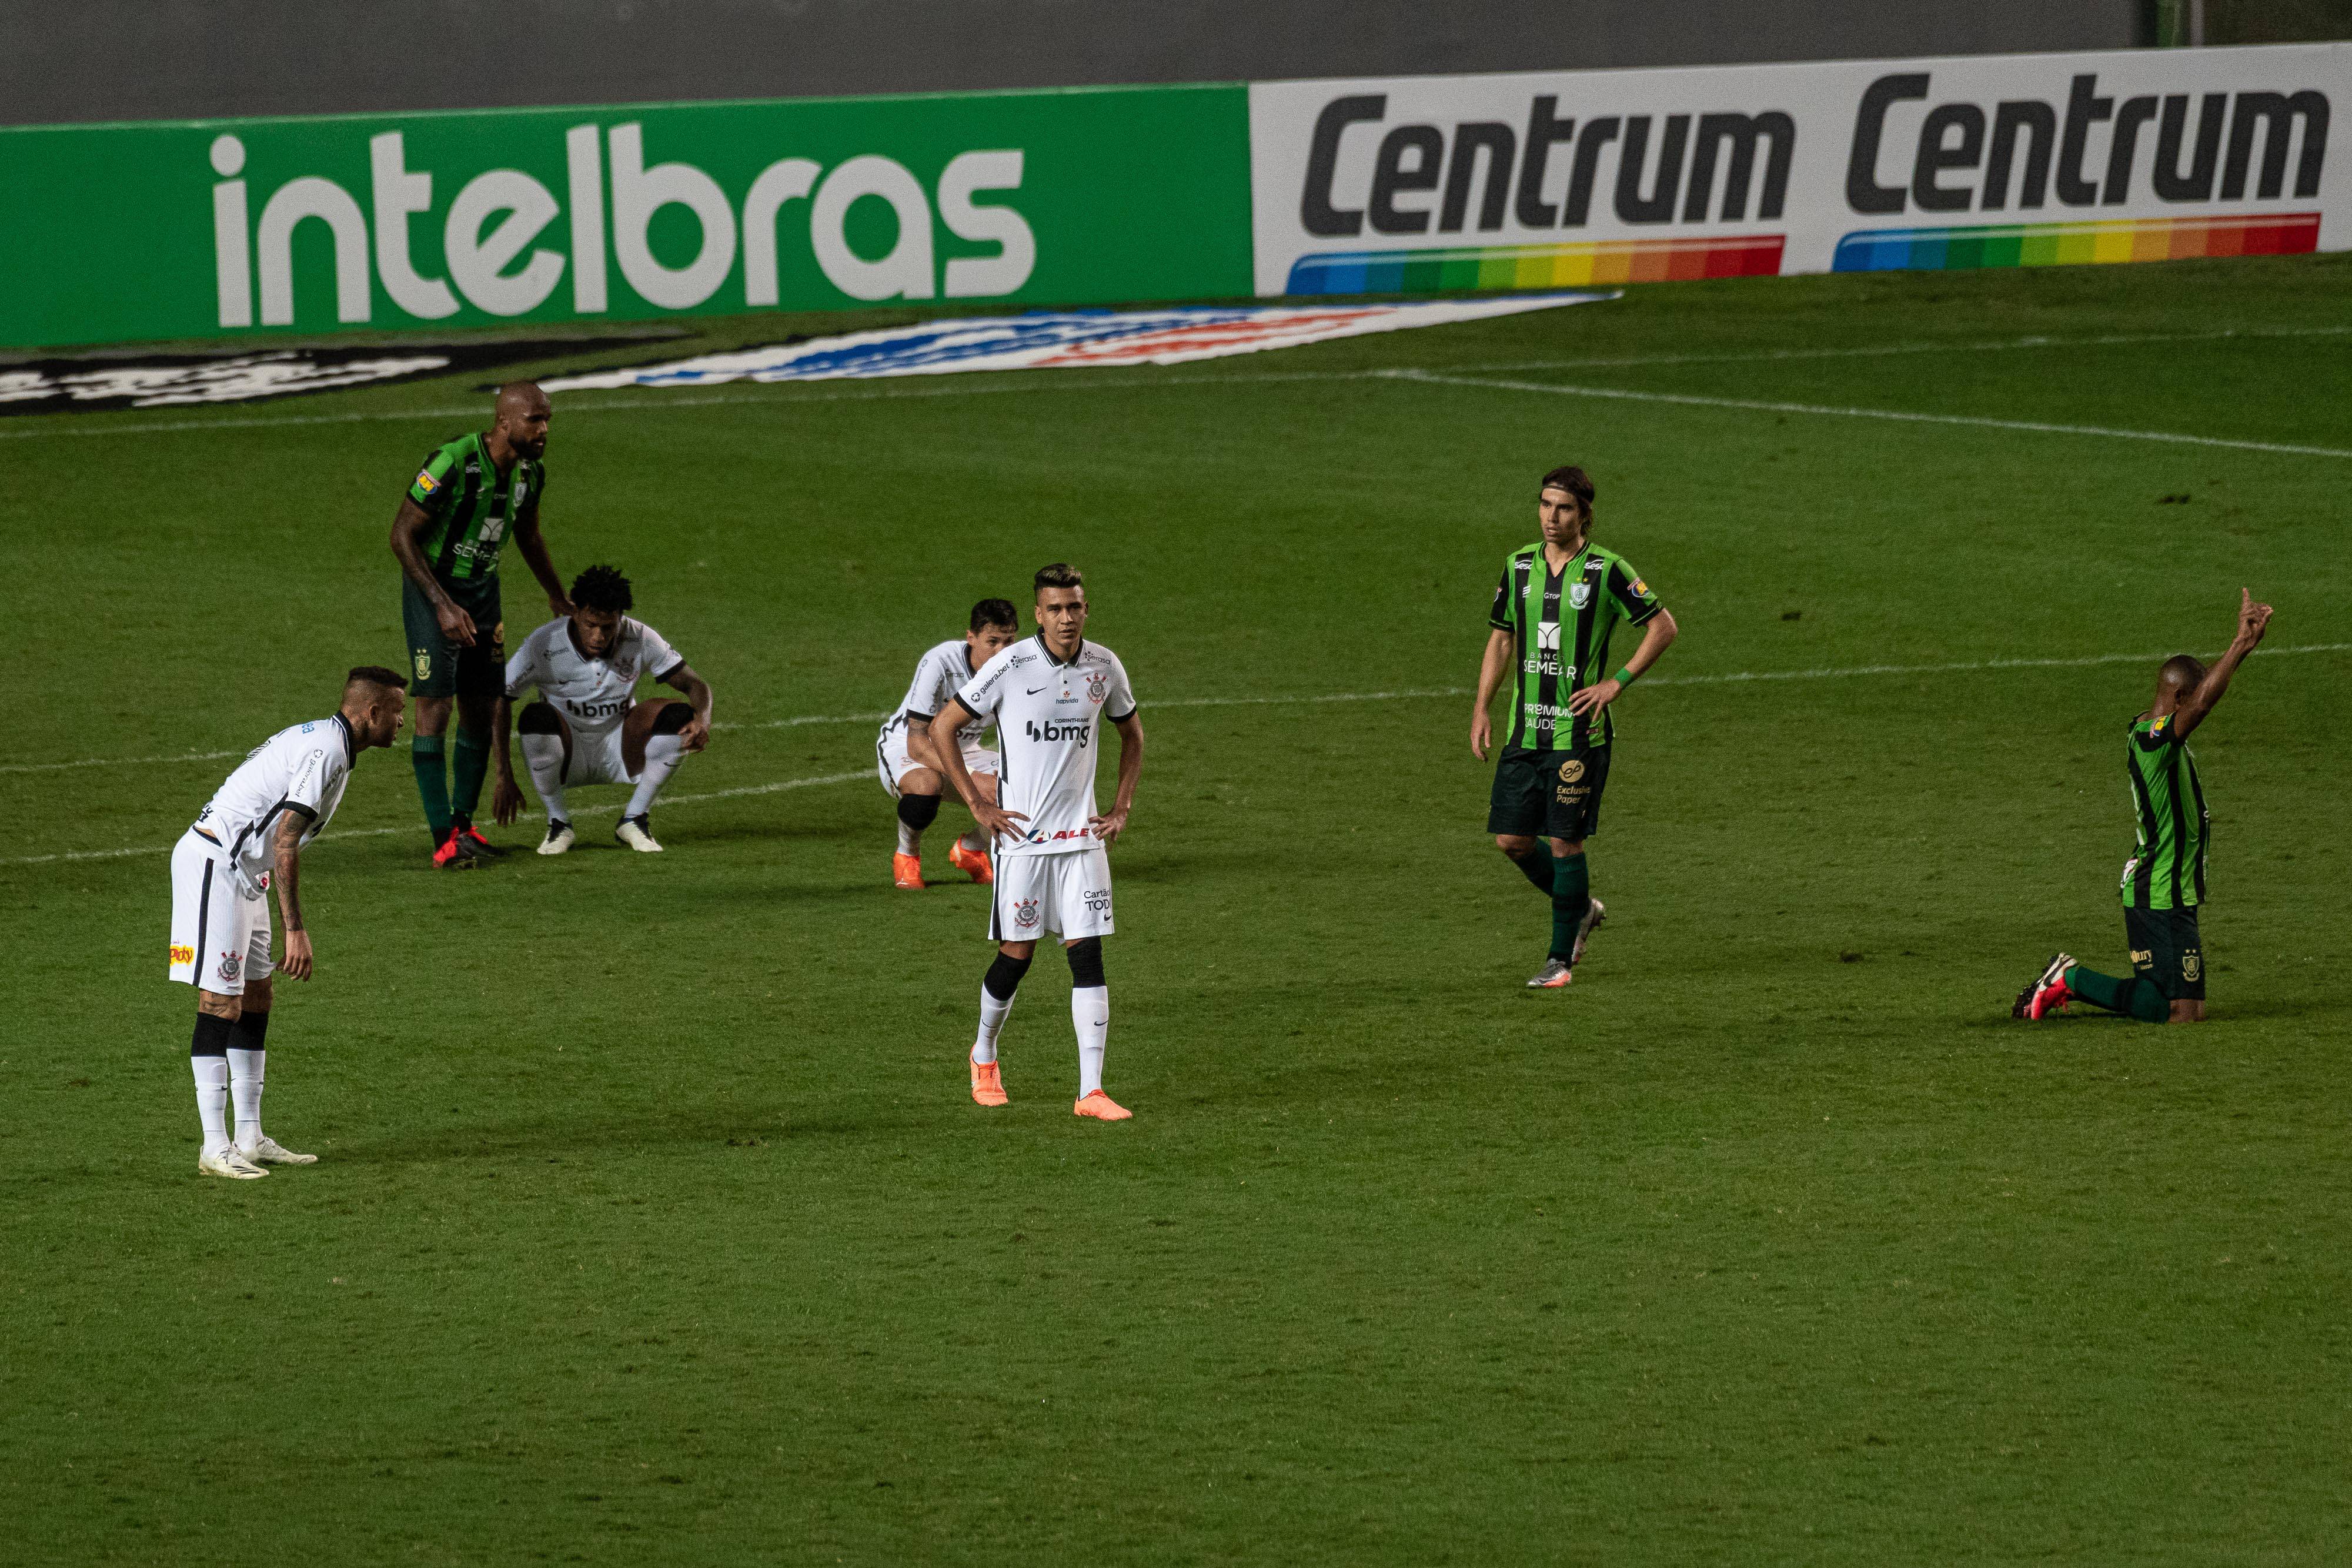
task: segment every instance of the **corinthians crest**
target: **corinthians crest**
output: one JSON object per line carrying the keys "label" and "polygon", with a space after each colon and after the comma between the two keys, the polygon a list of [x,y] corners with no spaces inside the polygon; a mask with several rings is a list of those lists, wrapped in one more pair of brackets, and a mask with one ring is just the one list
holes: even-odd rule
{"label": "corinthians crest", "polygon": [[1027,899],[1014,901],[1014,925],[1020,929],[1033,929],[1038,925],[1040,917],[1039,899]]}
{"label": "corinthians crest", "polygon": [[1108,686],[1108,671],[1097,670],[1089,674],[1087,677],[1087,701],[1099,706],[1106,698]]}

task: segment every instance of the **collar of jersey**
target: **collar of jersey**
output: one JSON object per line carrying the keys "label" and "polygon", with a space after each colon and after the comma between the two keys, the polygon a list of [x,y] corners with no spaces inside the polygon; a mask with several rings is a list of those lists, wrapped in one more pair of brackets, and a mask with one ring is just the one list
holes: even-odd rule
{"label": "collar of jersey", "polygon": [[1056,668],[1065,668],[1075,664],[1082,654],[1086,644],[1082,637],[1078,647],[1068,661],[1057,660],[1052,653],[1041,632],[1032,634],[1047,664]]}
{"label": "collar of jersey", "polygon": [[355,766],[356,749],[350,725],[339,710],[331,716],[345,746],[347,768]]}

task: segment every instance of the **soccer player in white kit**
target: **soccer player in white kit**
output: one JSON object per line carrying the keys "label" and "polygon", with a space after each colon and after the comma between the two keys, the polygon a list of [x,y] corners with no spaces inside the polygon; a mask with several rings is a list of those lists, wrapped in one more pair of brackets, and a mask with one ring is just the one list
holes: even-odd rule
{"label": "soccer player in white kit", "polygon": [[[267,1034],[272,1006],[274,972],[301,982],[311,977],[314,955],[298,890],[300,850],[324,829],[339,805],[359,751],[391,745],[403,719],[406,682],[383,666],[350,670],[336,714],[282,730],[255,748],[215,793],[173,851],[169,978],[196,987],[199,1003],[190,1053],[204,1139],[197,1168],[202,1173],[236,1179],[265,1177],[268,1165],[311,1165],[317,1156],[288,1150],[263,1133],[260,1118]],[[268,892],[275,890],[287,929],[284,959],[273,967]],[[234,1136],[226,1113],[234,1102]]]}
{"label": "soccer player in white kit", "polygon": [[[989,929],[1000,950],[984,978],[978,1035],[971,1055],[971,1093],[981,1105],[1007,1104],[996,1053],[998,1037],[1041,933],[1051,930],[1062,937],[1072,972],[1071,1012],[1080,1056],[1077,1115],[1114,1122],[1132,1115],[1101,1089],[1108,1011],[1100,939],[1114,931],[1108,849],[1126,827],[1142,761],[1143,734],[1127,673],[1115,653],[1082,635],[1088,612],[1079,571],[1056,562],[1035,574],[1036,635],[993,656],[931,722],[932,743],[945,772],[978,822],[994,837],[995,879]],[[965,723],[993,716],[1002,747],[996,800],[986,799],[962,762],[955,734]],[[1097,814],[1094,790],[1100,725],[1107,716],[1122,742],[1112,810]]]}
{"label": "soccer player in white kit", "polygon": [[[567,786],[626,782],[635,787],[614,837],[639,852],[660,852],[663,847],[650,833],[650,807],[685,757],[708,744],[713,701],[712,689],[654,629],[625,613],[634,605],[631,584],[616,569],[600,564],[582,572],[572,586],[572,613],[534,630],[507,663],[504,691],[493,714],[497,774],[492,810],[499,826],[514,821],[523,801],[510,763],[509,723],[520,735],[525,761],[550,821],[539,854],[562,854],[572,847],[576,835],[565,812]],[[688,702],[634,699],[639,676],[648,675],[686,694]],[[534,685],[541,697],[513,716],[512,703]]]}
{"label": "soccer player in white kit", "polygon": [[[900,706],[883,725],[877,740],[877,770],[886,789],[897,800],[898,846],[893,858],[893,884],[903,889],[921,889],[920,837],[940,812],[942,780],[930,743],[929,724],[981,667],[1019,636],[1017,611],[1008,599],[984,599],[973,606],[966,635],[939,643],[924,653]],[[986,721],[975,719],[958,731],[957,742],[967,771],[991,799],[994,799],[997,754],[980,745]],[[950,862],[980,884],[992,882],[987,840],[976,831],[961,837],[950,850]]]}

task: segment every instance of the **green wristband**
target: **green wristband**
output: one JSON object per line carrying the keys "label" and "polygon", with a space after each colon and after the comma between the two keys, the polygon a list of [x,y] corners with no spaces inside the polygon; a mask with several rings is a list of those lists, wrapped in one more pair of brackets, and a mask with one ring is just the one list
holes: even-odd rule
{"label": "green wristband", "polygon": [[1632,685],[1637,677],[1628,665],[1620,669],[1614,677],[1622,688]]}

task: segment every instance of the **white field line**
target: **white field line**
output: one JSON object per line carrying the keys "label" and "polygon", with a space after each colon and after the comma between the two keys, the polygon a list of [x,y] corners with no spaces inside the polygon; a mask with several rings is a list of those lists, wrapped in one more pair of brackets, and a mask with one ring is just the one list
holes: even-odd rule
{"label": "white field line", "polygon": [[[1380,380],[1411,374],[1399,369],[1212,375],[1178,373],[1156,379],[1104,380],[1081,372],[988,372],[1026,377],[1018,382],[904,387],[805,391],[816,382],[772,383],[757,391],[698,395],[665,392],[580,402],[595,394],[568,394],[566,414],[692,408],[732,404],[795,404],[1054,392],[1170,390],[1190,386]],[[2102,335],[2073,338],[2038,336],[1947,343],[1907,343],[1842,349],[1759,350],[1747,353],[1636,356],[1514,362],[1459,368],[1472,372],[1563,369],[1633,368],[1704,363],[1765,363],[1818,359],[2123,346],[2347,335],[2352,328],[2246,328],[2178,334]],[[483,412],[480,402],[441,408],[114,423],[100,420],[0,428],[0,441],[80,435],[114,435],[476,418]]]}
{"label": "white field line", "polygon": [[1486,378],[1410,369],[1380,372],[1390,379],[1419,384],[1441,385],[1643,402],[1841,417],[2141,441],[2289,455],[2352,458],[2352,450],[2210,437],[2180,434],[1971,416],[1603,388]]}
{"label": "white field line", "polygon": [[[1644,686],[1702,685],[1894,675],[1980,673],[2032,668],[2076,668],[2130,663],[2156,664],[2171,655],[2154,652],[2057,658],[2026,658],[1923,664],[1892,664],[1652,677]],[[1292,706],[1457,697],[1473,695],[1471,686],[1451,686],[1343,694],[1177,698],[1143,705],[1151,709],[1252,706]],[[765,795],[870,778],[874,769],[864,768],[852,771],[663,799],[664,807]],[[171,845],[56,853],[0,859],[0,865],[22,865],[165,854]],[[729,727],[769,728],[793,726],[874,722],[884,716],[859,714],[836,716],[804,716]],[[2352,642],[2258,648],[2255,657],[2352,651]],[[325,840],[381,836],[416,831],[412,825],[329,832]],[[617,804],[583,808],[575,816],[609,815],[620,810]],[[154,759],[122,759],[124,765]]]}
{"label": "white field line", "polygon": [[140,758],[95,758],[56,762],[0,765],[0,774],[13,774],[44,772],[95,767],[129,767],[185,762],[215,760],[246,754],[236,750],[206,751]]}
{"label": "white field line", "polygon": [[[863,768],[851,772],[793,779],[696,794],[664,798],[659,803],[663,808],[729,799],[772,794],[794,789],[835,784],[874,777],[873,768]],[[147,846],[100,851],[68,852],[0,859],[0,865],[22,865],[166,855],[172,852],[173,845]],[[419,831],[417,823],[398,826],[327,832],[315,841],[376,837]],[[620,802],[584,807],[572,812],[574,818],[614,815],[623,808]]]}

